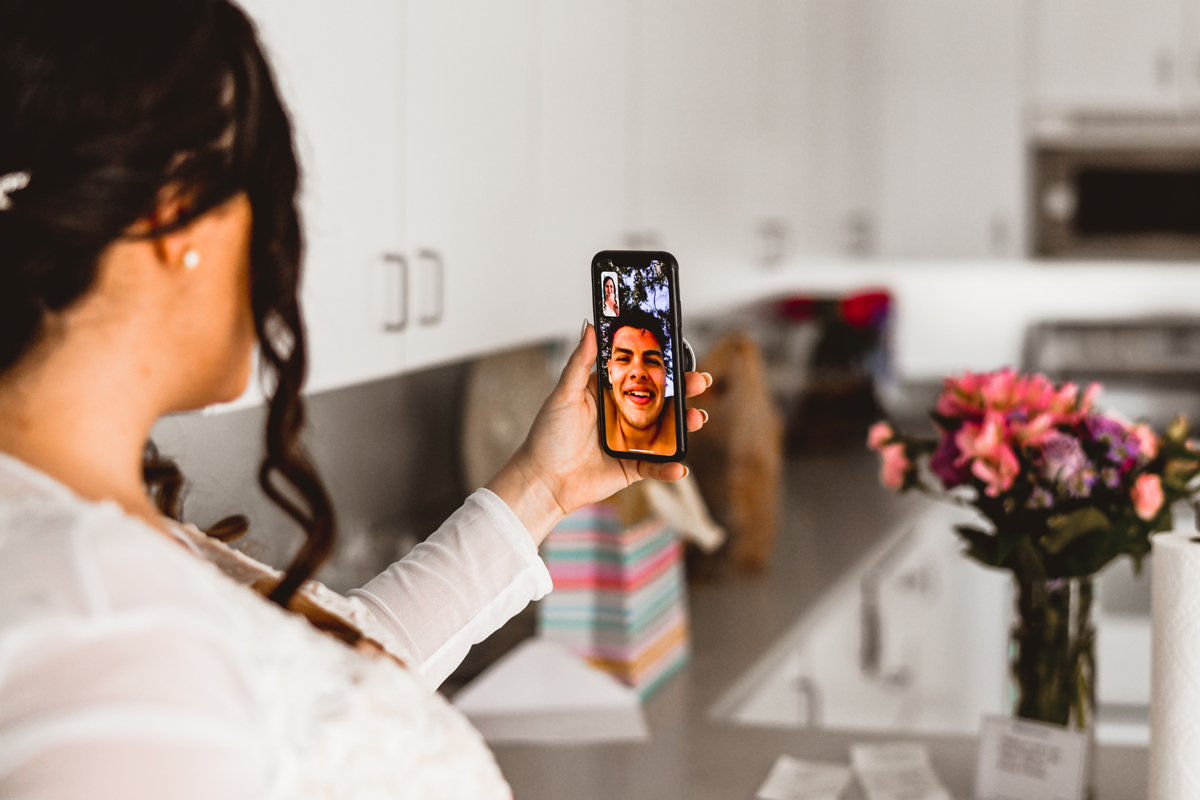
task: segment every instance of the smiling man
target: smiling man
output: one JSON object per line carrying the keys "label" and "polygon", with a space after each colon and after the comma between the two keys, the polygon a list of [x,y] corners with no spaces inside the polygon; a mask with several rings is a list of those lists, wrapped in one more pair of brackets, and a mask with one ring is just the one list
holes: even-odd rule
{"label": "smiling man", "polygon": [[672,455],[676,450],[674,399],[666,397],[666,367],[663,353],[666,341],[662,323],[655,317],[643,311],[628,309],[613,330],[611,352],[607,367],[610,385],[605,406],[605,425],[608,445],[611,450]]}

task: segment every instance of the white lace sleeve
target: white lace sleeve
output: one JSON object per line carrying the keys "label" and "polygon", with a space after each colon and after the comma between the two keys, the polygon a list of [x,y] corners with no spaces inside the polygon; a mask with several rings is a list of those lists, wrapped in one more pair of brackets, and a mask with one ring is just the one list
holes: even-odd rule
{"label": "white lace sleeve", "polygon": [[363,587],[347,593],[362,600],[406,651],[400,654],[431,688],[437,688],[463,660],[472,645],[483,640],[533,600],[542,598],[553,588],[550,576],[523,524],[498,496],[486,489],[479,489],[426,541]]}

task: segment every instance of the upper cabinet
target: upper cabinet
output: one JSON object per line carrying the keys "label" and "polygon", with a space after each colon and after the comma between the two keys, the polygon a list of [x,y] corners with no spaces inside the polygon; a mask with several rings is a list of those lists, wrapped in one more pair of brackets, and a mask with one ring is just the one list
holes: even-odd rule
{"label": "upper cabinet", "polygon": [[528,255],[540,265],[540,276],[535,286],[526,287],[522,294],[537,301],[529,316],[562,330],[573,330],[591,315],[590,258],[600,250],[625,248],[635,224],[632,214],[631,97],[634,90],[634,59],[629,37],[634,18],[630,2],[623,0],[574,0],[569,3],[540,2],[536,29],[536,98],[532,138],[535,143],[534,174],[533,249]]}
{"label": "upper cabinet", "polygon": [[301,301],[307,324],[310,353],[309,392],[395,374],[405,363],[403,328],[408,314],[405,289],[402,199],[403,166],[402,6],[393,0],[360,0],[336,4],[318,0],[246,0],[243,6],[256,23],[293,121],[302,175],[300,201],[305,240]]}
{"label": "upper cabinet", "polygon": [[629,46],[636,84],[630,111],[632,243],[638,247],[669,249],[679,260],[685,301],[689,275],[692,281],[754,264],[754,186],[761,167],[758,143],[761,65],[757,34],[757,3],[740,0],[642,0],[634,5]]}
{"label": "upper cabinet", "polygon": [[1191,0],[1033,0],[1031,24],[1032,92],[1035,105],[1042,112],[1100,111],[1105,112],[1173,111],[1197,99],[1200,82],[1200,43],[1189,29],[1193,28],[1198,2]]}
{"label": "upper cabinet", "polygon": [[[589,260],[599,249],[662,248],[678,256],[685,311],[718,309],[749,272],[807,255],[969,256],[1019,253],[1023,165],[1021,76],[1022,30],[1077,27],[1067,13],[1084,5],[1063,0],[941,0],[798,2],[790,0],[489,0],[244,0],[260,30],[296,127],[307,247],[302,296],[311,346],[310,392],[337,387],[571,333],[590,312]],[[1022,26],[1020,8],[1035,7],[1036,25]],[[1135,3],[1109,0],[1135,18]],[[1068,86],[1067,78],[1047,78],[1046,87]],[[1165,26],[1138,19],[1139,30]],[[1131,27],[1118,19],[1103,30]]]}
{"label": "upper cabinet", "polygon": [[907,0],[880,4],[871,47],[872,68],[878,76],[874,150],[877,154],[875,254],[889,257],[1016,257],[1023,248],[1025,147],[1022,126],[1022,5],[1008,0]]}
{"label": "upper cabinet", "polygon": [[533,253],[533,197],[535,154],[536,22],[534,0],[479,2],[468,0],[409,0],[404,51],[406,83],[405,189],[408,249],[413,271],[413,323],[406,348],[410,369],[484,352],[547,334],[539,316],[547,302],[556,302],[539,281],[543,269]]}

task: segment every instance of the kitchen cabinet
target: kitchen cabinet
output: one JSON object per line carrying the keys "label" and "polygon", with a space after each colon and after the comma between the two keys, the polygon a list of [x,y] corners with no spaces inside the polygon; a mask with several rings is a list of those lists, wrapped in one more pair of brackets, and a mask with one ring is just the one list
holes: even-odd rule
{"label": "kitchen cabinet", "polygon": [[258,23],[295,123],[304,178],[301,199],[308,242],[302,296],[312,352],[309,392],[343,386],[572,332],[590,311],[587,262],[593,252],[604,248],[659,247],[674,251],[683,267],[685,303],[689,287],[714,289],[761,263],[781,260],[811,241],[825,207],[822,148],[831,138],[810,101],[824,90],[824,59],[847,53],[809,47],[824,37],[815,6],[778,0],[687,2],[680,0],[583,0],[565,5],[523,0],[355,0],[334,7],[320,0],[247,0],[246,8]]}
{"label": "kitchen cabinet", "polygon": [[1100,3],[1089,0],[1035,0],[1031,4],[1032,93],[1035,104],[1044,113],[1083,111],[1171,112],[1200,98],[1200,44],[1190,32],[1197,9],[1196,0],[1106,0]]}
{"label": "kitchen cabinet", "polygon": [[401,65],[402,5],[392,0],[361,0],[336,4],[315,0],[247,0],[242,5],[257,24],[285,102],[292,115],[302,173],[300,199],[306,242],[301,300],[307,323],[310,352],[309,392],[370,380],[398,372],[405,363],[405,341],[401,326],[407,313],[403,295],[403,230],[402,195],[403,91]]}
{"label": "kitchen cabinet", "polygon": [[755,177],[759,172],[758,119],[760,76],[755,4],[732,0],[698,3],[687,0],[641,0],[634,7],[631,44],[637,86],[631,109],[632,153],[633,245],[669,249],[679,260],[685,303],[688,281],[718,279],[725,269],[753,265],[756,256],[754,199]]}
{"label": "kitchen cabinet", "polygon": [[534,106],[536,5],[534,0],[507,0],[485,3],[462,0],[412,0],[407,5],[405,47],[405,194],[408,249],[413,270],[414,321],[407,334],[407,364],[410,369],[461,358],[538,337],[545,329],[538,313],[555,299],[540,280],[542,271],[533,251]]}
{"label": "kitchen cabinet", "polygon": [[591,318],[590,256],[603,249],[624,249],[633,226],[631,188],[631,94],[634,80],[631,42],[632,0],[577,0],[571,3],[540,3],[537,28],[537,85],[534,130],[536,153],[534,168],[533,256],[540,266],[538,307],[530,311],[545,317],[541,322],[569,331],[579,327],[583,318]]}
{"label": "kitchen cabinet", "polygon": [[1022,253],[1025,159],[1022,124],[1022,6],[1009,0],[977,0],[968,4],[953,0],[913,0],[879,5],[873,58],[878,72],[877,161],[875,211],[878,221],[877,254],[887,257],[1011,257]]}

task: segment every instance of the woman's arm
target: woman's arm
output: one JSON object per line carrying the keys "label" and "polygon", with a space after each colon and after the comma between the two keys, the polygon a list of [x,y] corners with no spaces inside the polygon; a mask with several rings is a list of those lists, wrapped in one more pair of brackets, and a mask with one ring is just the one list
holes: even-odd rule
{"label": "woman's arm", "polygon": [[[361,589],[349,592],[363,601],[406,651],[398,655],[421,673],[428,686],[436,687],[459,665],[473,644],[480,642],[528,604],[549,592],[553,584],[536,548],[554,526],[570,512],[586,504],[596,502],[645,477],[676,481],[688,472],[684,466],[609,458],[599,446],[595,376],[590,376],[596,353],[590,325],[585,325],[582,340],[568,362],[558,384],[541,409],[524,444],[487,487],[476,492],[430,538]],[[711,381],[704,375],[690,372],[685,378],[689,397],[701,393]],[[693,409],[688,412],[688,430],[697,430],[703,423],[703,413]]]}
{"label": "woman's arm", "polygon": [[486,638],[531,602],[542,597],[552,589],[551,578],[524,526],[503,501],[486,488],[476,491],[434,534],[363,587],[347,594],[364,602],[403,650],[396,654],[420,674],[428,687],[436,688],[455,670],[472,646]]}

